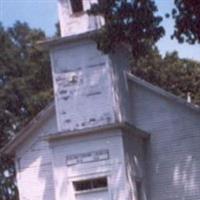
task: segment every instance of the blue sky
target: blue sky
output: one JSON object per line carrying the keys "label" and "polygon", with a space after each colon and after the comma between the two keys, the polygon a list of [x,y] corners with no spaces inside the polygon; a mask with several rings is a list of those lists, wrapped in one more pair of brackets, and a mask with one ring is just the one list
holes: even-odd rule
{"label": "blue sky", "polygon": [[[12,25],[16,20],[25,21],[32,27],[36,28],[40,28],[46,32],[48,36],[54,35],[55,29],[55,24],[58,20],[57,11],[57,0],[0,0],[0,20],[3,24],[3,25],[7,27]],[[161,53],[164,54],[175,50],[178,51],[180,57],[189,58],[200,61],[200,45],[196,45],[180,44],[175,40],[171,40],[170,37],[173,31],[173,20],[169,19],[164,19],[163,23],[162,23],[166,30],[166,34],[164,38],[161,39],[157,44]],[[159,10],[159,14],[164,17],[165,13],[169,12],[173,6],[173,0],[155,0],[157,4]]]}

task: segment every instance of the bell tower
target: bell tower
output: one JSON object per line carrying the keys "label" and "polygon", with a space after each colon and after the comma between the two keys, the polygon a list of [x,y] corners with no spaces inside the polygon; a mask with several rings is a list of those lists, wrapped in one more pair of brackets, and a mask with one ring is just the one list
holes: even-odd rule
{"label": "bell tower", "polygon": [[91,5],[95,3],[98,3],[98,0],[58,0],[59,19],[60,23],[61,33],[62,36],[67,36],[81,33],[86,32],[100,28],[103,23],[103,18],[99,16],[88,16],[87,11],[89,8],[90,10]]}
{"label": "bell tower", "polygon": [[92,4],[101,2],[98,0],[58,0],[59,16],[59,21],[61,29],[61,38],[51,40],[44,43],[50,52],[54,90],[54,95],[56,107],[56,115],[58,127],[58,131],[64,132],[82,130],[86,128],[96,128],[107,125],[127,122],[129,117],[128,86],[126,79],[125,72],[128,71],[129,59],[129,51],[123,46],[119,44],[114,53],[106,54],[97,49],[96,42],[91,38],[104,24],[104,20],[102,16],[89,16],[86,11],[90,9]]}
{"label": "bell tower", "polygon": [[80,130],[86,128],[97,127],[120,122],[125,122],[129,112],[128,104],[126,95],[128,94],[124,73],[127,69],[128,63],[128,54],[124,47],[120,46],[113,54],[106,55],[97,49],[96,44],[91,37],[103,24],[103,20],[101,16],[89,16],[86,12],[93,3],[98,3],[98,0],[58,0],[59,10],[59,16],[61,31],[61,38],[47,42],[48,49],[50,49],[50,51],[54,88],[54,92],[58,127],[59,131],[71,131]]}
{"label": "bell tower", "polygon": [[[132,114],[129,94],[130,94],[126,73],[129,65],[129,51],[124,45],[118,44],[114,52],[105,54],[98,49],[96,43],[93,39],[94,34],[100,29],[103,24],[103,20],[101,16],[88,16],[86,12],[93,3],[100,2],[96,0],[58,0],[61,31],[61,37],[44,43],[50,52],[52,71],[54,91],[55,106],[58,131],[54,133],[49,134],[48,139],[50,145],[52,156],[53,175],[55,183],[55,200],[92,200],[96,199],[107,200],[131,200],[136,199],[136,189],[131,189],[135,184],[133,174],[136,173],[140,177],[140,171],[132,173],[129,169],[126,172],[126,165],[127,167],[136,162],[132,160],[130,165],[126,160],[127,152],[130,152],[130,158],[133,159],[136,152],[140,149],[132,136],[127,136],[132,130],[136,133],[136,129],[132,127],[130,118]],[[142,151],[138,154],[143,155]],[[135,154],[131,154],[132,150]]]}

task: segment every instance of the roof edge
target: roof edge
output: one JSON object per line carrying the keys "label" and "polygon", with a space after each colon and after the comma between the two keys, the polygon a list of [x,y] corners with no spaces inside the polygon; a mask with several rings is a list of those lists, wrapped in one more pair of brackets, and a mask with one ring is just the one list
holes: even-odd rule
{"label": "roof edge", "polygon": [[51,112],[53,111],[54,107],[54,101],[52,101],[43,109],[30,121],[10,140],[4,147],[0,149],[0,154],[12,154],[20,143],[24,141],[24,140],[29,134],[31,132],[48,117]]}
{"label": "roof edge", "polygon": [[163,89],[148,82],[130,73],[127,73],[127,76],[128,80],[129,80],[138,84],[149,89],[154,92],[163,96],[164,97],[172,100],[189,108],[199,113],[200,113],[200,106],[192,104],[193,103],[189,103],[184,99],[169,92]]}
{"label": "roof edge", "polygon": [[48,39],[44,41],[39,41],[37,44],[41,47],[45,49],[59,45],[73,43],[71,42],[77,41],[75,42],[85,39],[90,39],[99,31],[97,30],[93,30],[95,31],[90,31],[83,33],[69,36],[53,38],[52,39]]}
{"label": "roof edge", "polygon": [[[53,101],[48,105],[40,112],[23,128],[19,131],[13,139],[7,143],[4,147],[0,149],[0,154],[12,154],[16,149],[19,144],[23,142],[28,135],[40,124],[45,120],[54,109],[54,101]],[[127,79],[130,81],[140,85],[166,98],[170,99],[191,109],[199,113],[200,113],[200,107],[187,102],[187,101],[171,93],[164,90],[157,86],[155,86],[144,80],[139,78],[134,75],[130,73],[127,73]],[[96,131],[104,129],[119,128],[128,130],[136,130],[140,132],[144,137],[148,137],[149,133],[147,133],[139,129],[133,125],[128,123],[123,122],[125,123],[120,122],[122,123],[111,124],[104,126],[100,127],[96,127]],[[89,132],[94,131],[94,128],[89,128],[82,130],[78,130],[66,133],[67,132],[60,132],[54,133],[49,136],[49,140],[52,140],[60,137],[64,137],[81,134],[83,132]]]}
{"label": "roof edge", "polygon": [[49,135],[45,137],[45,139],[51,142],[51,141],[63,139],[64,138],[77,137],[82,135],[91,134],[95,132],[107,131],[115,129],[120,129],[125,130],[129,132],[130,132],[134,131],[134,135],[135,135],[144,139],[145,139],[149,138],[150,134],[150,133],[144,131],[127,122],[115,122],[117,123],[108,124],[96,127],[86,128],[79,130],[69,131],[65,131],[49,134]]}

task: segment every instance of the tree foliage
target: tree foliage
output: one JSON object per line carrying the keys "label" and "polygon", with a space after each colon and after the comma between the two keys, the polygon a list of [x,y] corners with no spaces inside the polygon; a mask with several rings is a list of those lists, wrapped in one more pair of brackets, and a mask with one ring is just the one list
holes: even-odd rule
{"label": "tree foliage", "polygon": [[141,78],[170,92],[176,95],[186,99],[189,94],[192,100],[192,103],[196,104],[200,106],[200,63],[190,60],[184,59],[180,59],[177,52],[167,53],[163,59],[157,50],[154,50],[147,56],[140,59],[136,62],[132,62],[132,73]]}
{"label": "tree foliage", "polygon": [[95,38],[99,49],[106,53],[115,49],[116,45],[120,43],[124,43],[130,45],[131,52],[134,58],[138,58],[146,54],[164,34],[164,29],[160,24],[162,20],[162,17],[156,15],[157,8],[153,0],[133,0],[135,1],[127,0],[100,0],[98,4],[93,4],[91,8],[88,12],[91,15],[102,15],[105,19],[105,24],[97,34]]}
{"label": "tree foliage", "polygon": [[[133,58],[132,69],[135,74],[140,77],[173,93],[184,98],[190,93],[192,97],[193,102],[200,105],[200,63],[193,61],[179,58],[177,53],[175,52],[168,54],[163,58],[160,55],[155,45],[158,40],[164,35],[164,29],[160,24],[162,20],[161,16],[156,16],[157,8],[153,0],[100,0],[98,4],[93,4],[92,8],[87,12],[91,15],[102,15],[105,19],[105,24],[97,34],[95,38],[98,48],[104,52],[107,53],[115,49],[119,43],[124,43],[130,45]],[[176,37],[181,43],[185,40],[192,44],[197,40],[199,43],[200,33],[200,0],[175,0],[175,4],[176,8],[172,10],[172,16],[174,17],[176,25],[173,37]]]}
{"label": "tree foliage", "polygon": [[5,156],[0,156],[0,192],[0,200],[18,200],[18,192],[15,181],[15,175],[16,177],[15,170],[13,160],[11,157]]}
{"label": "tree foliage", "polygon": [[[38,48],[36,42],[45,39],[45,35],[43,31],[30,28],[26,23],[16,22],[13,27],[6,29],[0,24],[0,78],[0,148],[19,131],[21,127],[39,111],[43,108],[52,97],[50,63],[47,53]],[[10,194],[16,194],[13,180],[14,174],[14,169],[9,159],[1,156],[0,163],[0,175],[1,179],[0,186],[0,200],[13,200],[18,198]],[[6,172],[7,176],[4,176]]]}
{"label": "tree foliage", "polygon": [[198,43],[200,43],[200,1],[198,0],[174,0],[175,6],[176,6],[175,9],[172,10],[172,15],[175,20],[175,30],[173,36],[177,38],[180,43],[181,41],[181,43],[185,41],[191,44]]}

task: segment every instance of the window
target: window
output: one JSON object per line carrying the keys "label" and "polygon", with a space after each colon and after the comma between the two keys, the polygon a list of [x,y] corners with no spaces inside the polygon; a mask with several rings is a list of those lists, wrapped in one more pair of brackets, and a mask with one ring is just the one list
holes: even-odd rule
{"label": "window", "polygon": [[92,190],[98,189],[102,189],[107,188],[107,179],[106,177],[102,177],[100,178],[85,180],[77,181],[73,182],[74,188],[76,192],[80,192]]}
{"label": "window", "polygon": [[82,0],[70,0],[71,2],[71,6],[73,14],[74,13],[82,12],[83,10],[83,4]]}

